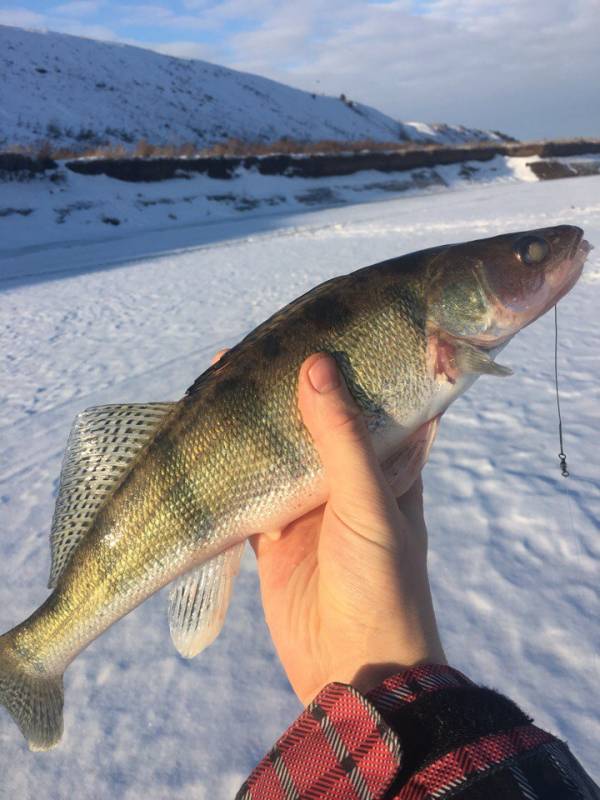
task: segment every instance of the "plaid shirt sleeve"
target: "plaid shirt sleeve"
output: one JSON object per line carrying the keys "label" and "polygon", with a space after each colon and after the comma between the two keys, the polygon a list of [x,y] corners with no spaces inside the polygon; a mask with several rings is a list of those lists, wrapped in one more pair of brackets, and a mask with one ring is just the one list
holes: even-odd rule
{"label": "plaid shirt sleeve", "polygon": [[600,791],[560,740],[533,725],[512,701],[491,690],[476,686],[466,676],[448,666],[424,665],[397,674],[364,696],[348,685],[333,683],[326,686],[278,741],[239,790],[235,800],[445,800],[600,800]]}

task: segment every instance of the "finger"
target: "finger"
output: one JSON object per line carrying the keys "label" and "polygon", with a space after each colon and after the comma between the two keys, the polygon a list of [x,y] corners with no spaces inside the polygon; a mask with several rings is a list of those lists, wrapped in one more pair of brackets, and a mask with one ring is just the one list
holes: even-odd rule
{"label": "finger", "polygon": [[256,534],[250,537],[251,545],[255,552],[257,560],[260,579],[264,591],[274,587],[283,588],[297,566],[310,558],[316,558],[316,549],[319,531],[323,514],[323,506],[307,514],[285,527],[281,532],[280,538],[275,542],[270,539],[264,534]]}
{"label": "finger", "polygon": [[423,480],[420,473],[410,487],[403,495],[397,498],[397,504],[399,508],[411,522],[424,522],[423,484]]}
{"label": "finger", "polygon": [[304,423],[312,438],[324,467],[331,501],[335,504],[338,514],[342,506],[346,513],[388,503],[391,493],[384,479],[363,418],[338,370],[334,359],[326,354],[315,354],[307,359],[302,366],[299,378],[299,406]]}
{"label": "finger", "polygon": [[274,542],[278,541],[281,537],[282,533],[282,528],[273,529],[269,530],[263,532],[263,534],[269,541]]}
{"label": "finger", "polygon": [[297,518],[282,528],[277,529],[252,535],[249,539],[251,545],[258,558],[259,550],[270,549],[271,545],[284,539],[289,539],[290,534],[295,534],[299,531],[305,532],[308,529],[313,528],[318,529],[324,513],[324,505],[321,505]]}
{"label": "finger", "polygon": [[256,556],[258,557],[261,546],[261,538],[264,534],[258,533],[250,536],[248,540]]}
{"label": "finger", "polygon": [[282,535],[282,531],[280,528],[279,530],[257,533],[250,536],[248,540],[255,554],[258,558],[260,552],[269,547],[269,545],[278,541]]}
{"label": "finger", "polygon": [[406,439],[402,443],[399,449],[382,464],[382,470],[395,496],[399,497],[407,491],[420,473],[426,462],[438,428],[439,416],[425,423]]}
{"label": "finger", "polygon": [[419,547],[419,552],[426,557],[427,549],[427,529],[424,514],[423,489],[423,481],[420,473],[408,490],[401,496],[397,498],[397,504],[400,511],[408,523],[406,530],[413,543]]}

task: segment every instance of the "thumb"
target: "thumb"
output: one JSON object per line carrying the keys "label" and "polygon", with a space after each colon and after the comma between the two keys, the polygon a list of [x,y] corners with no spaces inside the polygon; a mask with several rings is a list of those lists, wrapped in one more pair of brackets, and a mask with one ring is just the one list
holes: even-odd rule
{"label": "thumb", "polygon": [[374,521],[371,517],[386,513],[395,501],[382,472],[364,420],[349,391],[337,367],[335,360],[327,354],[320,353],[310,356],[304,363],[300,371],[298,392],[300,410],[304,424],[311,436],[325,470],[330,502],[339,516],[354,528],[358,522],[370,527]]}

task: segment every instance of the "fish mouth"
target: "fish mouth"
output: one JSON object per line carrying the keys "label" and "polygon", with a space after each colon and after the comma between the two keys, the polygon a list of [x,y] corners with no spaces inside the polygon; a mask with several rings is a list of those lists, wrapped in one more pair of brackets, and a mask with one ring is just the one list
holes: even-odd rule
{"label": "fish mouth", "polygon": [[571,262],[572,270],[570,270],[567,278],[562,286],[545,309],[543,313],[556,304],[567,294],[571,291],[581,276],[587,258],[593,247],[587,240],[583,238],[583,231],[579,228],[579,234],[572,245],[568,260]]}
{"label": "fish mouth", "polygon": [[576,248],[574,253],[573,258],[582,258],[584,261],[587,256],[594,248],[592,244],[585,239],[581,238]]}
{"label": "fish mouth", "polygon": [[576,267],[582,267],[588,255],[593,248],[593,245],[584,238],[584,232],[581,228],[577,227],[575,236],[569,252],[568,259],[573,262]]}
{"label": "fish mouth", "polygon": [[574,259],[578,251],[579,247],[583,240],[583,236],[584,232],[581,228],[573,226],[576,233],[572,244],[570,250],[569,254],[569,258]]}

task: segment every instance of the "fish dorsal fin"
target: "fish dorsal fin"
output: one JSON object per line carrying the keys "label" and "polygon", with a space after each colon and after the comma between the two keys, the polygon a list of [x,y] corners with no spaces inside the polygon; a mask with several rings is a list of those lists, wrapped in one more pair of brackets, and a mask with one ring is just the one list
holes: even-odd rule
{"label": "fish dorsal fin", "polygon": [[180,654],[186,658],[193,658],[214,641],[222,629],[231,596],[234,578],[238,572],[245,541],[229,548],[190,572],[180,577],[174,584],[169,596],[169,623],[172,641]]}
{"label": "fish dorsal fin", "polygon": [[74,550],[90,529],[101,506],[115,489],[139,453],[158,429],[167,413],[174,407],[175,403],[151,403],[147,404],[116,404],[90,408],[78,415],[71,430],[64,455],[59,488],[51,530],[51,570],[48,586],[53,589],[69,561]]}

